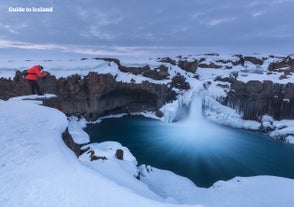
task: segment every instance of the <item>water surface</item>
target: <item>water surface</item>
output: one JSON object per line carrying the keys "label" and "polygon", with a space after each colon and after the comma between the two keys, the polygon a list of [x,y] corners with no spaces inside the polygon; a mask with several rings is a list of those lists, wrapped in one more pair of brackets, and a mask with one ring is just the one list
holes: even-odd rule
{"label": "water surface", "polygon": [[117,141],[128,148],[137,159],[140,164],[147,164],[162,169],[170,170],[177,174],[187,177],[193,181],[197,186],[208,187],[218,180],[227,180],[237,176],[272,175],[291,178],[294,178],[294,146],[270,139],[263,135],[243,130],[232,129],[213,124],[205,120],[198,111],[194,112],[192,110],[191,115],[198,118],[189,118],[188,120],[176,123],[167,123],[157,120],[136,116],[126,116],[121,118],[105,119],[101,123],[87,126],[86,131],[90,136],[92,142],[113,141]]}

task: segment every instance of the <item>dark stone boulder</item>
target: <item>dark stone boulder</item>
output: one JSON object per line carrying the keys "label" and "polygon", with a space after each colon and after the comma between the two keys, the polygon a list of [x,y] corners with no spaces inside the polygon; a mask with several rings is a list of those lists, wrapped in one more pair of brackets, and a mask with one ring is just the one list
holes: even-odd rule
{"label": "dark stone boulder", "polygon": [[[270,63],[268,67],[269,72],[270,71],[274,71],[281,72],[285,71],[292,72],[293,74],[294,70],[294,59],[290,56],[287,57],[282,59],[282,60]],[[281,70],[282,68],[282,71]]]}
{"label": "dark stone boulder", "polygon": [[171,87],[175,87],[174,88],[187,90],[190,89],[190,84],[187,82],[186,81],[185,77],[179,74],[178,74],[172,78]]}
{"label": "dark stone boulder", "polygon": [[124,151],[121,149],[117,149],[116,151],[116,155],[115,153],[117,159],[122,160],[123,160]]}
{"label": "dark stone boulder", "polygon": [[160,65],[160,67],[152,69],[151,69],[149,65],[146,65],[142,67],[128,67],[120,65],[119,64],[119,68],[122,72],[131,73],[135,75],[142,75],[145,77],[147,77],[156,80],[161,80],[168,79],[169,73],[168,74],[168,69],[166,66],[162,65]]}
{"label": "dark stone boulder", "polygon": [[199,65],[198,61],[197,60],[191,61],[183,60],[179,60],[178,62],[178,66],[182,69],[188,72],[195,73]]}
{"label": "dark stone boulder", "polygon": [[249,62],[250,62],[255,65],[261,65],[263,64],[265,59],[264,58],[262,59],[256,58],[258,57],[249,56],[245,56],[238,54],[234,55],[234,56],[239,58],[239,60],[237,61],[232,61],[232,64],[235,66],[239,65],[244,66],[246,61]]}
{"label": "dark stone boulder", "polygon": [[250,56],[246,56],[245,55],[244,60],[250,62],[255,65],[262,65],[264,61],[261,59],[254,57]]}
{"label": "dark stone boulder", "polygon": [[202,68],[211,68],[218,69],[223,67],[223,66],[215,64],[216,63],[210,62],[209,64],[205,63],[199,64],[199,67]]}
{"label": "dark stone boulder", "polygon": [[169,57],[164,57],[166,58],[161,58],[157,59],[158,62],[169,63],[173,65],[176,65],[176,61],[172,59]]}

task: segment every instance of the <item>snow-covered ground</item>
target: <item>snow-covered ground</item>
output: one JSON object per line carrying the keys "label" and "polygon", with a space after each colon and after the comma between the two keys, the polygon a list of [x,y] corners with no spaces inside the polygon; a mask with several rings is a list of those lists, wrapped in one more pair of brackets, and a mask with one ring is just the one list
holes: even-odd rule
{"label": "snow-covered ground", "polygon": [[[130,82],[133,78],[136,82],[140,82],[144,80],[148,80],[152,82],[158,82],[158,81],[137,75],[133,75],[129,73],[123,73],[119,71],[117,66],[114,62],[105,61],[101,59],[89,58],[74,58],[72,59],[51,59],[47,60],[38,59],[24,60],[20,59],[10,60],[0,60],[0,77],[9,78],[13,78],[15,74],[16,70],[24,70],[34,65],[42,65],[44,69],[57,77],[66,77],[73,74],[79,74],[83,76],[87,75],[90,71],[101,73],[110,73],[117,76],[117,81]],[[210,55],[194,55],[185,58],[173,57],[174,61],[184,60],[191,61],[205,59],[201,64],[207,64],[214,63],[222,67],[217,69],[213,68],[205,68],[199,67],[197,70],[200,80],[212,80],[219,76],[228,76],[234,73],[238,73],[237,79],[244,82],[247,82],[251,80],[271,80],[277,83],[283,83],[294,82],[294,77],[290,76],[281,80],[280,78],[283,72],[277,72],[269,73],[267,69],[270,63],[273,62],[281,61],[281,58],[265,55],[250,55],[262,59],[266,59],[262,65],[255,65],[248,61],[246,61],[244,66],[238,65],[234,66],[231,62],[225,63],[225,61],[239,61],[238,57],[234,55],[218,55],[214,56]],[[142,67],[148,65],[152,68],[158,67],[162,64],[168,67],[171,75],[172,76],[178,73],[186,77],[192,77],[193,75],[184,71],[177,66],[167,63],[160,62],[158,58],[142,57],[119,57],[120,63],[125,66]],[[226,69],[226,67],[231,67],[231,69]]]}
{"label": "snow-covered ground", "polygon": [[[105,156],[107,160],[96,160],[90,163],[88,152],[78,159],[66,146],[62,140],[61,134],[70,124],[65,115],[58,110],[39,105],[39,101],[27,100],[21,100],[24,98],[15,98],[7,101],[0,101],[0,142],[1,146],[0,153],[0,206],[22,206],[26,207],[41,206],[82,206],[103,206],[107,207],[114,206],[208,206],[225,207],[235,206],[258,207],[262,206],[273,207],[279,206],[288,207],[293,206],[294,200],[292,193],[294,189],[294,180],[269,176],[261,176],[245,178],[237,177],[229,181],[219,181],[209,188],[199,188],[187,179],[170,172],[157,169],[147,166],[136,166],[136,159],[126,148],[115,142],[109,142],[89,145],[90,149],[95,151],[99,156]],[[117,148],[124,150],[124,160],[115,159],[114,153]],[[140,172],[140,180],[134,177]],[[75,133],[78,138],[79,133]]]}
{"label": "snow-covered ground", "polygon": [[[115,142],[86,145],[95,155],[108,158],[91,161],[91,153],[85,153],[78,159],[65,145],[60,136],[67,126],[76,143],[83,144],[89,142],[89,137],[82,129],[86,124],[85,120],[78,120],[74,117],[67,119],[65,115],[54,109],[39,105],[42,101],[34,100],[37,96],[15,97],[7,101],[0,100],[0,165],[0,206],[127,206],[208,206],[225,207],[236,206],[257,207],[264,206],[273,207],[278,206],[289,207],[294,205],[294,198],[291,193],[294,189],[294,180],[270,176],[260,176],[245,178],[237,177],[229,181],[219,181],[208,189],[195,186],[190,180],[170,172],[143,165],[137,166],[136,159],[127,148]],[[225,66],[231,66],[231,63],[223,63],[223,68],[218,69],[208,68],[198,68],[199,80],[195,79],[193,74],[185,71],[176,66],[169,63],[162,63],[169,68],[170,78],[179,73],[185,77],[192,89],[185,93],[181,93],[176,101],[163,106],[162,110],[165,115],[163,120],[172,121],[177,115],[178,110],[184,105],[190,105],[196,94],[203,97],[205,109],[204,113],[209,119],[219,123],[235,127],[255,130],[261,127],[272,129],[271,136],[275,137],[288,135],[285,140],[294,144],[294,120],[277,121],[265,116],[261,123],[250,121],[244,121],[240,115],[235,111],[218,103],[214,99],[226,95],[226,88],[218,87],[216,82],[212,82],[204,93],[203,86],[207,81],[213,80],[218,76],[227,77],[234,73],[238,72],[238,80],[246,82],[250,80],[272,80],[279,83],[294,82],[294,77],[290,76],[286,79],[280,79],[281,73],[275,72],[268,75],[266,69],[270,62],[279,59],[272,57],[267,60],[258,68],[250,63],[246,63],[246,68],[238,66],[228,70]],[[57,77],[66,77],[73,74],[87,75],[90,71],[113,74],[117,81],[140,83],[145,80],[156,83],[166,83],[171,80],[158,81],[139,75],[121,72],[115,63],[90,58],[86,59],[56,60],[13,60],[5,62],[1,60],[0,77],[13,78],[16,70],[23,70],[40,63],[49,72]],[[155,58],[137,58],[135,59],[120,59],[122,65],[131,66],[144,66],[148,64],[154,69],[162,64]],[[197,55],[188,57],[188,61],[198,60],[204,57],[207,64],[221,59],[226,60],[233,60],[238,57],[224,56]],[[124,149],[124,160],[118,160],[115,156],[115,149]],[[48,94],[43,98],[49,98],[53,96]],[[152,112],[146,115],[153,117]]]}
{"label": "snow-covered ground", "polygon": [[[42,60],[38,59],[24,60],[1,60],[0,69],[0,77],[12,79],[15,75],[16,70],[24,70],[33,65],[40,64],[49,72],[58,78],[65,77],[75,74],[85,76],[90,72],[96,72],[101,74],[105,74],[109,73],[116,77],[116,81],[141,83],[147,81],[158,84],[168,84],[176,74],[181,74],[191,86],[191,90],[187,92],[177,91],[180,94],[175,102],[167,104],[161,109],[164,113],[164,120],[170,122],[174,120],[178,115],[179,111],[183,105],[189,106],[196,94],[200,94],[215,99],[225,97],[230,88],[230,83],[226,82],[215,81],[215,77],[229,77],[234,76],[239,80],[245,82],[252,80],[260,80],[258,81],[270,80],[276,83],[285,84],[289,82],[294,83],[294,75],[289,75],[285,76],[283,70],[271,72],[268,71],[269,64],[273,62],[281,61],[283,57],[278,57],[258,54],[248,55],[264,60],[262,65],[255,65],[249,61],[245,61],[243,65],[232,65],[239,60],[239,56],[235,55],[202,54],[185,57],[172,57],[177,62],[181,60],[190,61],[197,61],[201,63],[197,70],[197,74],[200,80],[194,78],[195,74],[187,72],[175,65],[165,62],[161,62],[161,58],[137,57],[119,57],[121,65],[136,67],[142,67],[148,64],[151,69],[157,68],[162,64],[168,68],[169,75],[169,80],[155,80],[145,77],[141,74],[135,75],[131,73],[126,73],[119,70],[118,65],[113,62],[95,58],[52,59]],[[234,127],[256,130],[263,124],[255,121],[244,121],[239,113],[212,100],[206,102],[210,108],[205,111],[206,116],[210,119],[218,123]],[[283,120],[284,127],[276,127],[278,124],[273,125],[274,131],[268,135],[276,138],[283,137],[288,143],[293,143],[294,131],[293,133],[294,124],[294,120]],[[200,65],[205,63],[206,65],[215,64],[222,67],[216,69],[214,68],[204,68]],[[71,125],[69,130],[78,130],[78,128]],[[81,143],[85,143],[88,138],[85,135]],[[203,94],[203,85],[206,85],[205,94]],[[84,132],[72,131],[73,134]],[[150,113],[149,116],[154,116]]]}

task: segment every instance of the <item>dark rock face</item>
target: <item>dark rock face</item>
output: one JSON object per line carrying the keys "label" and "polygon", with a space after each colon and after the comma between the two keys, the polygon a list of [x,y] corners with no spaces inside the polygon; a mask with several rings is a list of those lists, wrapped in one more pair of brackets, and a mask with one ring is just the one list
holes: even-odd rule
{"label": "dark rock face", "polygon": [[80,81],[73,77],[69,79],[69,83],[65,80],[58,84],[62,86],[58,92],[64,100],[64,104],[65,113],[70,114],[80,112],[82,111],[88,115],[88,119],[92,120],[98,118],[98,116],[105,115],[109,113],[127,113],[147,110],[151,110],[155,111],[163,105],[168,99],[173,97],[173,92],[163,85],[157,85],[147,82],[140,84],[134,84],[118,82],[110,75],[100,75],[93,73],[88,73],[90,74]]}
{"label": "dark rock face", "polygon": [[214,63],[205,64],[203,63],[198,65],[200,66],[198,67],[203,68],[216,68],[214,69],[222,68],[222,66],[220,65],[218,65]]}
{"label": "dark rock face", "polygon": [[[151,83],[146,81],[141,84],[117,82],[113,76],[109,74],[98,74],[91,72],[83,78],[78,75],[73,75],[69,77],[56,79],[55,76],[47,75],[45,79],[39,81],[41,88],[47,93],[52,93],[57,95],[57,98],[44,100],[44,105],[57,108],[68,115],[81,115],[90,120],[94,120],[103,115],[118,113],[125,113],[138,112],[147,110],[156,111],[165,103],[174,99],[176,95],[171,89],[165,85]],[[7,99],[14,96],[30,94],[30,87],[26,80],[17,72],[14,80],[0,79],[1,88],[0,91],[0,99]]]}
{"label": "dark rock face", "polygon": [[248,61],[256,65],[262,65],[264,61],[255,57],[249,56],[245,56],[244,59],[246,61]]}
{"label": "dark rock face", "polygon": [[234,55],[240,59],[237,61],[232,62],[232,63],[234,66],[239,65],[244,66],[245,64],[245,62],[251,62],[253,64],[258,65],[262,65],[266,59],[260,59],[256,57],[250,56],[236,55]]}
{"label": "dark rock face", "polygon": [[271,71],[279,71],[283,68],[284,69],[288,69],[286,70],[293,73],[294,71],[294,59],[291,57],[287,57],[282,60],[277,62],[273,62],[268,66],[268,70]]}
{"label": "dark rock face", "polygon": [[75,143],[73,139],[72,138],[72,137],[68,131],[68,129],[66,129],[66,131],[62,133],[62,137],[64,142],[67,146],[69,148],[74,152],[77,157],[78,157],[82,154],[81,153],[80,145]]}
{"label": "dark rock face", "polygon": [[178,74],[172,78],[171,87],[175,87],[174,88],[187,90],[190,89],[190,85],[187,81],[186,83],[185,77],[181,76],[183,75]]}
{"label": "dark rock face", "polygon": [[19,71],[17,71],[15,76],[13,80],[9,79],[0,78],[0,99],[4,99],[5,100],[14,96],[29,94],[31,90],[30,87],[29,83],[23,78],[21,72]]}
{"label": "dark rock face", "polygon": [[179,60],[178,65],[180,68],[188,72],[195,73],[199,65],[198,61],[196,60],[192,61],[192,62],[185,60]]}
{"label": "dark rock face", "polygon": [[249,81],[248,83],[244,83],[239,81],[234,81],[231,85],[231,90],[228,95],[223,102],[226,105],[232,108],[237,110],[241,114],[243,114],[243,119],[254,120],[260,120],[262,115],[267,114],[273,117],[278,120],[285,119],[294,119],[294,83],[287,83],[286,85],[274,83],[270,81],[266,81],[262,82],[258,81]]}
{"label": "dark rock face", "polygon": [[[257,65],[262,64],[267,58],[260,59],[255,57],[236,55],[237,59],[231,60],[221,60],[209,61],[203,58],[191,62],[184,58],[176,61],[169,58],[158,59],[162,64],[157,68],[152,68],[148,65],[141,67],[131,67],[123,66],[118,59],[110,58],[94,58],[98,60],[103,60],[111,64],[116,64],[121,72],[147,77],[154,80],[169,80],[167,84],[157,84],[146,81],[139,84],[134,80],[129,83],[118,82],[115,77],[110,74],[99,74],[91,72],[85,77],[76,74],[69,77],[56,79],[55,76],[47,75],[46,78],[39,80],[41,88],[47,93],[57,94],[56,98],[47,99],[43,100],[44,105],[56,108],[62,111],[68,115],[79,115],[84,117],[89,120],[94,120],[101,116],[110,114],[139,112],[147,110],[155,111],[158,116],[164,115],[158,109],[166,103],[176,99],[176,93],[171,89],[189,90],[190,86],[183,75],[177,74],[171,78],[169,72],[169,64],[176,65],[188,72],[195,73],[198,67],[207,68],[220,68],[225,69],[224,63],[228,69],[234,66],[239,65],[244,66],[247,61]],[[236,80],[238,72],[227,77],[216,77],[216,81],[230,82],[231,88],[227,97],[220,100],[219,101],[228,106],[237,110],[246,119],[255,120],[259,120],[264,113],[272,116],[276,119],[294,119],[294,83],[282,84],[275,84],[270,81],[258,82],[260,81],[251,81],[244,83]],[[0,78],[0,99],[7,99],[14,96],[25,95],[30,94],[30,88],[29,84],[22,76],[20,71],[17,71],[15,77],[11,80]],[[277,57],[279,61],[271,63],[268,68],[269,73],[281,73],[280,79],[286,78],[294,74],[294,59],[290,56],[285,58]],[[219,56],[216,54],[210,54],[214,56]],[[204,87],[208,86],[208,82]]]}
{"label": "dark rock face", "polygon": [[157,59],[158,62],[169,63],[173,65],[176,65],[176,61],[168,57],[164,57],[166,58],[161,58]]}
{"label": "dark rock face", "polygon": [[119,68],[122,72],[126,72],[131,73],[135,75],[139,75],[139,74],[144,76],[145,77],[151,78],[155,80],[162,80],[167,79],[169,75],[168,70],[168,69],[166,66],[162,65],[160,67],[156,68],[153,70],[147,65],[143,67],[131,67],[119,66]]}

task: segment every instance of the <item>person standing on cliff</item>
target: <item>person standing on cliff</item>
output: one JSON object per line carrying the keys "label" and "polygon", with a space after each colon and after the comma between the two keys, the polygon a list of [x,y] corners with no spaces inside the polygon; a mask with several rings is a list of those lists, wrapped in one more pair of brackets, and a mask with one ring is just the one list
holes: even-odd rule
{"label": "person standing on cliff", "polygon": [[45,75],[47,74],[42,72],[43,68],[42,66],[38,65],[32,67],[27,70],[26,79],[27,80],[29,81],[31,88],[32,94],[36,94],[37,93],[38,95],[42,95],[38,81],[37,80],[39,76],[41,78],[47,76]]}

